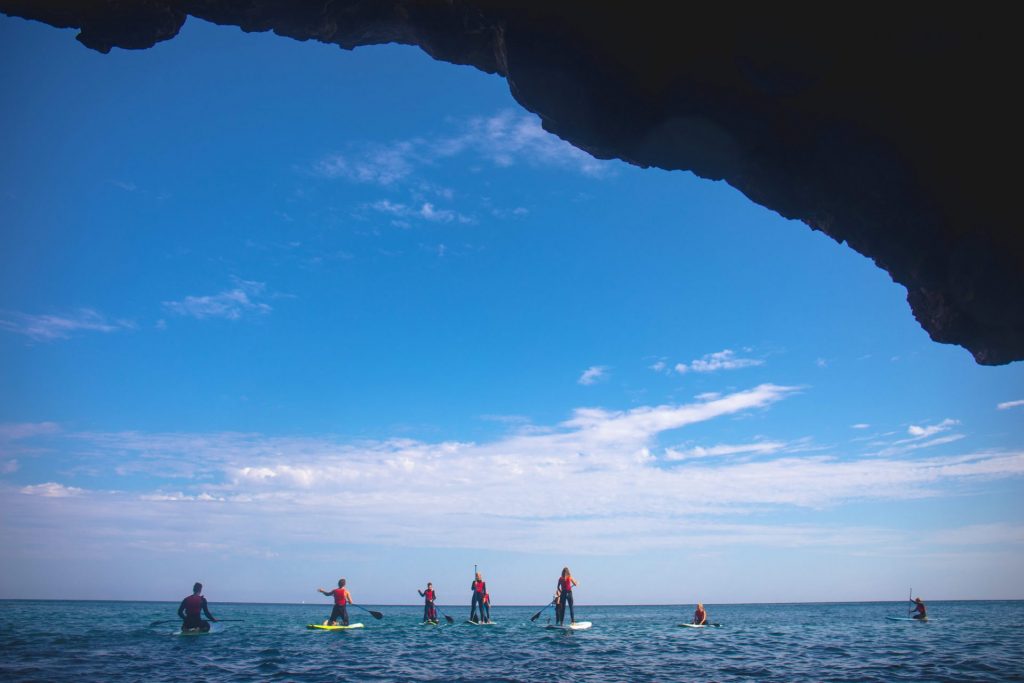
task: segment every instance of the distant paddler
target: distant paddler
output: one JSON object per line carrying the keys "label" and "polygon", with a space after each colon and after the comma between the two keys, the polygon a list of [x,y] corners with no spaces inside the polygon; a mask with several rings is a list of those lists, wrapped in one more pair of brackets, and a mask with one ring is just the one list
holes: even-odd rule
{"label": "distant paddler", "polygon": [[[484,597],[487,593],[487,587],[485,582],[483,581],[481,573],[477,571],[471,586],[472,595],[470,621],[480,623],[489,623],[489,610],[485,613]],[[479,618],[477,615],[479,608]]]}
{"label": "distant paddler", "polygon": [[578,582],[573,578],[567,565],[563,569],[556,585],[555,601],[556,609],[556,622],[559,626],[563,625],[566,605],[569,609],[571,623],[576,623],[574,612],[573,587],[578,586]]}
{"label": "distant paddler", "polygon": [[[202,596],[203,585],[197,581],[193,587],[193,594],[183,599],[178,609],[178,616],[182,621],[181,632],[206,632],[210,630],[210,622],[218,621],[210,614],[206,598]],[[205,621],[200,617],[204,614],[210,621]]]}
{"label": "distant paddler", "polygon": [[429,581],[425,590],[418,590],[419,595],[424,598],[424,609],[423,622],[426,623],[438,624],[436,606],[435,608],[436,593]]}
{"label": "distant paddler", "polygon": [[352,603],[352,596],[346,587],[346,578],[341,578],[338,582],[338,588],[331,591],[326,591],[322,588],[317,588],[318,592],[326,596],[332,596],[334,600],[334,605],[329,619],[322,623],[323,625],[332,626],[337,625],[338,618],[341,617],[342,625],[349,626],[349,619],[347,605]]}
{"label": "distant paddler", "polygon": [[917,620],[928,621],[927,613],[927,609],[925,604],[920,597],[912,599],[913,606],[909,611],[913,619]]}
{"label": "distant paddler", "polygon": [[702,603],[698,601],[694,615],[691,623],[695,625],[707,625],[707,613]]}

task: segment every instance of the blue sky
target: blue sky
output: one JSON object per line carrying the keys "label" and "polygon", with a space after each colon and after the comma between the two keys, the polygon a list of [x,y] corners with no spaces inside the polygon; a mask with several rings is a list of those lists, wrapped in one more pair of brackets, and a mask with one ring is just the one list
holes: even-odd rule
{"label": "blue sky", "polygon": [[148,50],[101,55],[81,47],[70,32],[0,16],[0,72],[5,124],[0,131],[0,456],[0,597],[175,599],[202,579],[212,600],[315,601],[314,589],[346,575],[358,600],[414,603],[416,588],[433,579],[444,602],[463,602],[474,562],[485,571],[496,604],[544,604],[564,563],[582,583],[577,601],[596,603],[901,599],[910,585],[927,598],[1023,597],[1018,578],[1024,570],[1024,366],[978,367],[964,349],[934,344],[913,320],[902,289],[861,255],[750,202],[726,184],[594,159],[550,135],[512,100],[503,79],[431,60],[415,48],[386,46],[348,51],[189,21],[179,37]]}

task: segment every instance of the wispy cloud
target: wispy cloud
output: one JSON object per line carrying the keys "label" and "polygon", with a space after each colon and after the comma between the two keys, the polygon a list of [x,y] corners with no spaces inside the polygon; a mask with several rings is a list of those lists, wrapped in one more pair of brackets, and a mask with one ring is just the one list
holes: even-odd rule
{"label": "wispy cloud", "polygon": [[444,160],[467,155],[503,168],[520,164],[563,168],[594,177],[606,174],[610,166],[544,130],[537,116],[507,110],[488,117],[474,117],[459,123],[459,130],[429,138],[414,138],[381,145],[371,145],[345,153],[333,153],[325,156],[312,165],[312,173],[328,179],[339,178],[361,183],[369,183],[387,187],[413,177],[417,170]]}
{"label": "wispy cloud", "polygon": [[870,428],[870,424],[866,423],[857,423],[857,424],[850,425],[852,429],[863,430]]}
{"label": "wispy cloud", "polygon": [[0,462],[0,474],[8,474],[16,472],[19,468],[19,464],[17,459],[12,459],[6,461]]}
{"label": "wispy cloud", "polygon": [[730,370],[762,365],[765,361],[757,359],[737,357],[734,351],[725,348],[725,350],[708,354],[699,359],[694,360],[689,363],[677,363],[674,368],[678,373],[683,374],[687,372],[708,373],[723,370]]}
{"label": "wispy cloud", "polygon": [[665,449],[665,459],[675,461],[695,458],[716,457],[752,454],[771,454],[776,453],[785,448],[786,444],[782,442],[764,441],[746,444],[722,444],[706,447],[699,446],[687,449]]}
{"label": "wispy cloud", "polygon": [[[824,528],[737,523],[737,516],[776,509],[831,507],[862,500],[901,500],[937,496],[978,481],[1024,476],[1024,452],[982,452],[926,458],[881,458],[802,453],[779,441],[716,445],[684,451],[659,447],[660,440],[677,430],[746,412],[764,410],[794,393],[794,388],[766,384],[705,401],[617,410],[582,408],[557,425],[513,427],[510,433],[490,442],[387,440],[353,442],[327,437],[270,437],[258,434],[83,433],[64,436],[79,458],[100,476],[121,476],[120,493],[94,490],[77,480],[39,484],[19,489],[25,496],[6,497],[5,510],[19,504],[19,514],[63,539],[96,540],[97,528],[118,529],[115,543],[176,543],[180,529],[190,529],[190,542],[230,542],[246,546],[266,545],[271,552],[300,543],[338,542],[400,544],[429,543],[436,547],[453,547],[469,533],[490,549],[619,553],[644,548],[722,546],[761,539],[778,546],[827,542]],[[836,537],[875,537],[874,530],[833,533]],[[482,518],[475,504],[487,500],[490,513]],[[46,507],[47,496],[62,497],[60,507]],[[563,496],[567,486],[586,495]]]}
{"label": "wispy cloud", "polygon": [[997,404],[997,410],[1005,410],[1017,407],[1024,406],[1024,400],[1014,400]]}
{"label": "wispy cloud", "polygon": [[66,486],[55,482],[47,482],[42,484],[26,486],[20,489],[21,494],[40,496],[51,498],[61,498],[79,495],[85,492],[83,489],[70,486]]}
{"label": "wispy cloud", "polygon": [[251,314],[267,314],[273,309],[270,305],[260,300],[266,288],[265,283],[236,279],[234,288],[213,295],[199,296],[187,296],[180,301],[166,301],[162,304],[167,311],[182,316],[193,317],[198,319],[217,318],[236,320]]}
{"label": "wispy cloud", "polygon": [[607,378],[608,374],[607,373],[608,368],[605,366],[591,366],[584,371],[578,379],[578,383],[585,386],[589,386],[594,384]]}
{"label": "wispy cloud", "polygon": [[926,438],[942,432],[947,431],[952,427],[960,423],[959,421],[947,418],[941,422],[933,425],[926,426],[910,425],[908,428],[907,433],[916,439]]}
{"label": "wispy cloud", "polygon": [[0,314],[0,329],[24,335],[38,341],[44,342],[69,338],[79,332],[102,332],[107,333],[135,329],[135,325],[132,321],[121,319],[110,319],[91,308],[82,308],[73,313],[64,315],[48,314],[30,314],[11,312]]}
{"label": "wispy cloud", "polygon": [[327,155],[314,164],[313,171],[320,176],[327,178],[342,178],[356,182],[377,184],[384,186],[391,185],[409,176],[420,161],[419,149],[426,143],[421,140],[395,142],[389,145],[371,147],[355,154],[346,155],[338,153]]}
{"label": "wispy cloud", "polygon": [[[449,223],[456,222],[462,224],[470,224],[474,222],[473,218],[452,209],[440,208],[429,202],[423,202],[415,206],[386,199],[382,199],[367,205],[366,208],[396,217],[405,219],[409,218],[420,219],[436,223]],[[408,222],[392,222],[401,227],[408,227]]]}
{"label": "wispy cloud", "polygon": [[17,440],[55,434],[61,431],[60,427],[57,423],[51,422],[36,422],[34,423],[6,423],[0,424],[0,441],[5,440]]}

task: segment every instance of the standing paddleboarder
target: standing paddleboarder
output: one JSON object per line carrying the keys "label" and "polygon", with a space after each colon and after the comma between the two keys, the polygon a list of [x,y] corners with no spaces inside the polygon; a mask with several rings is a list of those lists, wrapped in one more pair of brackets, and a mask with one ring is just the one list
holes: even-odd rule
{"label": "standing paddleboarder", "polygon": [[[182,619],[181,632],[196,631],[206,632],[210,630],[210,622],[218,621],[210,614],[206,598],[201,595],[203,587],[201,583],[196,582],[193,587],[193,594],[183,599],[178,609],[178,617]],[[209,622],[205,621],[201,618],[202,613],[208,618]]]}
{"label": "standing paddleboarder", "polygon": [[[476,572],[475,577],[471,585],[472,596],[470,621],[477,623],[489,623],[489,616],[485,616],[485,611],[483,599],[487,591],[486,583],[483,580],[480,572]],[[479,615],[481,616],[477,617],[477,610],[479,606]]]}
{"label": "standing paddleboarder", "polygon": [[574,612],[573,595],[572,590],[574,586],[578,586],[577,582],[572,576],[568,567],[564,567],[556,585],[556,592],[555,596],[556,608],[556,622],[559,626],[563,625],[566,605],[569,607],[571,624],[576,623]]}
{"label": "standing paddleboarder", "polygon": [[419,595],[425,599],[423,622],[437,624],[437,614],[435,605],[436,595],[431,582],[428,582],[426,590],[418,590]]}
{"label": "standing paddleboarder", "polygon": [[347,605],[352,603],[352,596],[346,587],[346,578],[341,578],[338,582],[338,588],[331,591],[326,591],[321,588],[317,588],[318,592],[326,596],[333,596],[334,604],[330,618],[324,622],[324,625],[335,626],[339,617],[341,617],[343,627],[349,625],[349,618],[347,610]]}

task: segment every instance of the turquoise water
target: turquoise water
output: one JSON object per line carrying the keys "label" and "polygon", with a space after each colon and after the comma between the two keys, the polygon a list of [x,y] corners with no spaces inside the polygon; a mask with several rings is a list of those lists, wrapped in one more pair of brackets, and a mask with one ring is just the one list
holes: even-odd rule
{"label": "turquoise water", "polygon": [[0,601],[0,680],[167,681],[194,679],[226,681],[419,680],[472,681],[663,681],[667,680],[762,681],[1024,681],[1024,602],[929,602],[930,623],[890,622],[884,616],[905,614],[904,604],[890,603],[708,606],[710,618],[724,624],[720,629],[686,629],[675,626],[690,615],[692,607],[578,607],[577,618],[595,623],[589,631],[566,633],[542,629],[550,610],[533,625],[527,620],[538,608],[492,608],[493,628],[462,624],[469,607],[443,608],[458,624],[436,627],[418,625],[422,607],[372,607],[386,614],[381,622],[354,608],[350,614],[367,628],[344,632],[307,631],[304,624],[322,621],[329,614],[329,605],[210,604],[215,617],[245,622],[217,624],[214,633],[202,636],[177,636],[174,624],[148,627],[153,620],[175,617],[176,603]]}

